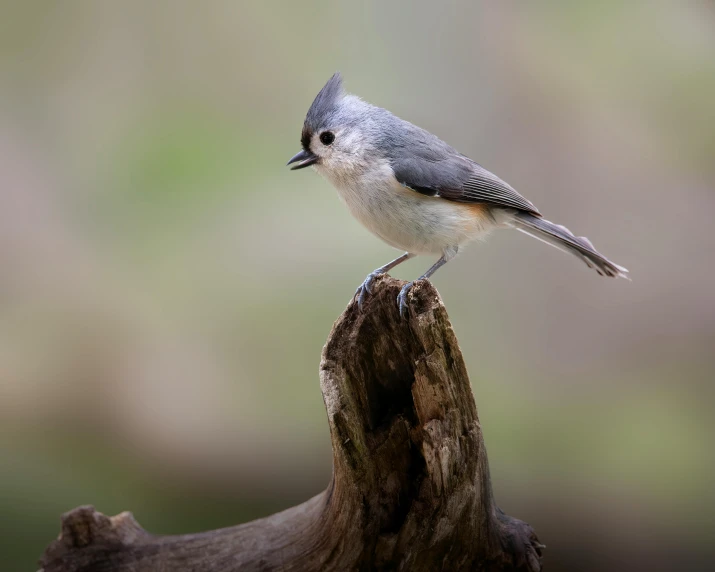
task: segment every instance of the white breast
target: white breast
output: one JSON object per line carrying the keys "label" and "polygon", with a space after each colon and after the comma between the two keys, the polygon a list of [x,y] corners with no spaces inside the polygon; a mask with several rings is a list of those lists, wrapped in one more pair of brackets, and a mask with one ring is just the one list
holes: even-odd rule
{"label": "white breast", "polygon": [[395,178],[390,165],[385,162],[374,166],[356,176],[354,172],[340,173],[320,167],[316,169],[333,184],[350,211],[366,228],[395,248],[416,254],[442,254],[446,249],[456,247],[470,240],[484,236],[495,226],[492,220],[478,207],[453,202],[437,197],[428,197],[401,185]]}

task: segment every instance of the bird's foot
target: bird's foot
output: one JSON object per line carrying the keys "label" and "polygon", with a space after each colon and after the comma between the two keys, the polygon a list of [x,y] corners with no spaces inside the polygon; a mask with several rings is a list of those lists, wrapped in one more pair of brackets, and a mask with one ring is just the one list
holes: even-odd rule
{"label": "bird's foot", "polygon": [[512,555],[513,560],[512,565],[515,570],[534,572],[540,572],[542,568],[541,564],[543,551],[547,547],[540,542],[531,526],[520,520],[509,516],[496,506],[496,518],[493,524],[504,553]]}
{"label": "bird's foot", "polygon": [[372,293],[372,285],[375,280],[380,276],[386,273],[380,270],[376,270],[367,275],[367,276],[363,282],[358,288],[355,293],[355,296],[357,296],[358,309],[362,312],[363,306],[367,296]]}
{"label": "bird's foot", "polygon": [[408,310],[407,294],[414,284],[414,282],[408,282],[401,289],[397,299],[400,315],[403,319],[407,316]]}

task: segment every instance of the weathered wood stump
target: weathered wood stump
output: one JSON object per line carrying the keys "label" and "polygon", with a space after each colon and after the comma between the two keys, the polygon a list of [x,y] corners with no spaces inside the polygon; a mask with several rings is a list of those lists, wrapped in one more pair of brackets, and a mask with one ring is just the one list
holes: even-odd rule
{"label": "weathered wood stump", "polygon": [[401,320],[395,301],[402,283],[386,276],[377,281],[362,313],[352,301],[329,334],[320,365],[320,382],[329,422],[334,458],[332,480],[325,491],[300,505],[262,519],[220,530],[176,536],[159,536],[148,533],[126,512],[110,518],[89,507],[80,507],[63,515],[61,536],[50,544],[41,560],[42,572],[120,571],[131,572],[189,571],[193,572],[365,570],[445,571],[468,570],[541,570],[541,545],[530,525],[506,515],[494,503],[486,451],[464,361],[446,311],[435,288],[427,281],[417,283],[410,293],[410,315]]}

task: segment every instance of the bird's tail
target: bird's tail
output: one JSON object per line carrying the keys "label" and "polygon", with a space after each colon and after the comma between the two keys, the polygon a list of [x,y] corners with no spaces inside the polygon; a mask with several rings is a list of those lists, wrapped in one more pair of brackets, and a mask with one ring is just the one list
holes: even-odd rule
{"label": "bird's tail", "polygon": [[570,252],[584,261],[589,268],[593,268],[601,275],[612,277],[620,277],[628,279],[628,270],[614,263],[599,253],[586,237],[577,237],[566,228],[525,212],[516,212],[510,222],[512,226],[518,230],[566,252]]}

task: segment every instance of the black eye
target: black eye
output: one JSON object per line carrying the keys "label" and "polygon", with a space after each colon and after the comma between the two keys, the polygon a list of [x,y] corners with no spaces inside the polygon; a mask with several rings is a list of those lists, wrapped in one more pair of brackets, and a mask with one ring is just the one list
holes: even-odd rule
{"label": "black eye", "polygon": [[326,132],[321,133],[319,138],[322,143],[327,146],[328,145],[332,144],[335,138],[335,136],[332,132],[328,131],[324,131]]}

